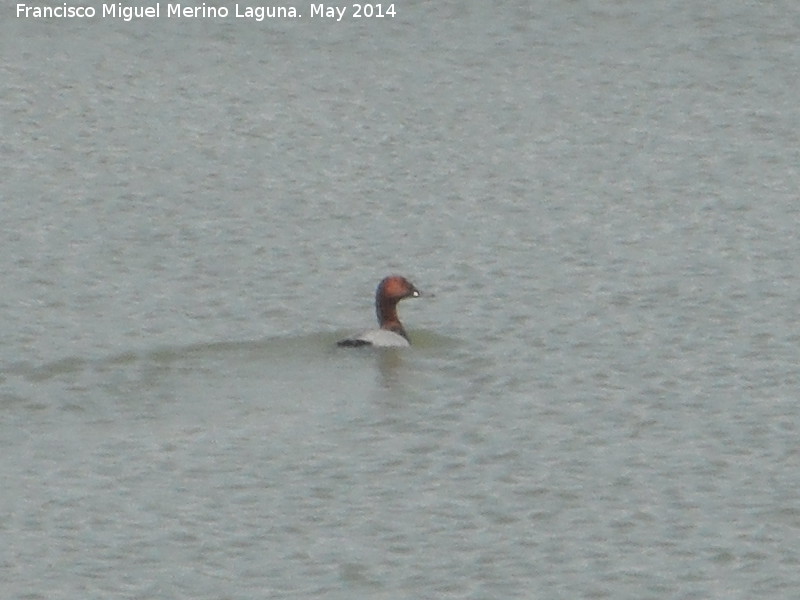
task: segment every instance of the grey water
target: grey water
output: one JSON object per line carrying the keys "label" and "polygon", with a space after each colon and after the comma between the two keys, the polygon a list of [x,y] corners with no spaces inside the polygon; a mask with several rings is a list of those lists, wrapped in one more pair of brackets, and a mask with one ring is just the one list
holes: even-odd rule
{"label": "grey water", "polygon": [[[800,587],[800,326],[800,197],[800,10],[795,2],[471,2],[397,2],[395,18],[351,19],[19,19],[8,2],[0,14],[0,281],[0,597],[28,599],[147,598],[615,598],[795,598]],[[428,295],[399,305],[412,347],[386,351],[336,349],[335,340],[374,324],[373,288],[388,273],[403,274]]]}

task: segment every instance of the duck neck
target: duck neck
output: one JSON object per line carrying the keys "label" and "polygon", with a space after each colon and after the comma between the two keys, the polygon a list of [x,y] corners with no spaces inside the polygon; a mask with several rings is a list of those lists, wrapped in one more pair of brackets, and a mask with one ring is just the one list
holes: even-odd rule
{"label": "duck neck", "polygon": [[398,334],[407,339],[405,331],[398,317],[396,307],[397,301],[395,300],[376,298],[376,311],[379,324],[382,329],[388,330]]}

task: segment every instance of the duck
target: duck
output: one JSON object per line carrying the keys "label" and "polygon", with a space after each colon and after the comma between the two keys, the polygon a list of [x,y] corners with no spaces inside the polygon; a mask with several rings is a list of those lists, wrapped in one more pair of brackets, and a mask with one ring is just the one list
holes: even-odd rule
{"label": "duck", "polygon": [[385,347],[407,347],[411,345],[404,327],[398,318],[397,307],[398,302],[407,298],[416,298],[421,295],[420,291],[405,277],[398,275],[390,275],[381,280],[376,290],[375,297],[375,305],[379,329],[366,331],[355,336],[338,341],[336,346],[343,347],[360,347],[364,346]]}

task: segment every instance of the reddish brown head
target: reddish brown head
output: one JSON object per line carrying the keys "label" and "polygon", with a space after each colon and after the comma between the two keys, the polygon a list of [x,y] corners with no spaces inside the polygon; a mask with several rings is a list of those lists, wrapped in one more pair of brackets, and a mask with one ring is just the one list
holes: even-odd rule
{"label": "reddish brown head", "polygon": [[376,312],[380,327],[397,333],[408,339],[404,329],[397,315],[396,305],[402,299],[410,297],[418,297],[420,293],[407,279],[401,276],[394,275],[384,278],[380,283],[376,291]]}

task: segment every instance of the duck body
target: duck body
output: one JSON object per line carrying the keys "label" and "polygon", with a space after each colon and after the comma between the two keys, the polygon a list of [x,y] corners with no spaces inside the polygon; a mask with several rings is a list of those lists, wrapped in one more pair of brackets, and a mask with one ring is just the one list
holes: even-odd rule
{"label": "duck body", "polygon": [[380,329],[366,331],[351,338],[341,340],[336,344],[341,347],[357,347],[364,346],[387,347],[407,347],[411,345],[408,339],[400,335],[390,331]]}

